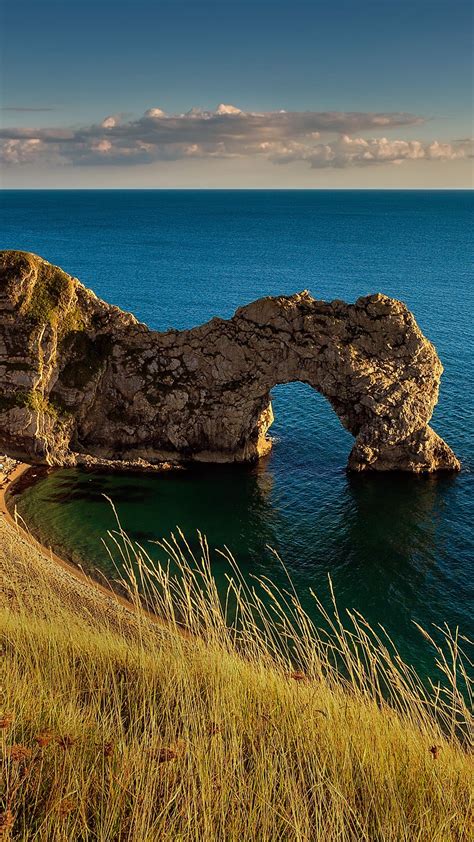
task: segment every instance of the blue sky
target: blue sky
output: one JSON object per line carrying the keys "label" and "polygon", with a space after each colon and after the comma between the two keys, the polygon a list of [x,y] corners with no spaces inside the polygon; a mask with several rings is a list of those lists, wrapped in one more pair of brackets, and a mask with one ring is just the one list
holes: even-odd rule
{"label": "blue sky", "polygon": [[[2,5],[2,134],[5,151],[4,184],[8,186],[218,186],[470,186],[471,161],[465,140],[472,134],[472,4],[466,0],[291,0],[135,0],[27,1]],[[384,121],[340,119],[337,125],[316,116],[327,112],[387,115]],[[298,119],[270,116],[283,110],[288,114],[312,113],[315,117],[303,130]],[[244,112],[213,115],[218,103],[230,104]],[[190,108],[202,109],[204,117],[183,118]],[[143,114],[153,108],[163,110],[144,119]],[[101,126],[105,117],[113,117],[114,125]]]}

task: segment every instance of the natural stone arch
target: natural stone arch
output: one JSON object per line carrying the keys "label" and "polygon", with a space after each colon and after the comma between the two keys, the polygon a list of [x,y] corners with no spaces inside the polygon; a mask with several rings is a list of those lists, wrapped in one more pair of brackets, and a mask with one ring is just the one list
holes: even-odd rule
{"label": "natural stone arch", "polygon": [[0,262],[0,412],[0,449],[27,461],[59,465],[97,462],[115,466],[139,463],[148,467],[167,461],[245,461],[264,455],[271,446],[266,434],[272,420],[270,389],[278,384],[302,380],[327,397],[341,421],[356,439],[347,464],[351,470],[402,470],[418,472],[460,468],[458,461],[450,449],[428,425],[437,399],[442,367],[433,345],[424,337],[405,304],[379,294],[361,298],[355,303],[317,301],[306,292],[288,297],[265,298],[239,309],[230,320],[216,319],[188,331],[153,332],[130,315],[100,300],[76,280],[33,254],[3,251]]}

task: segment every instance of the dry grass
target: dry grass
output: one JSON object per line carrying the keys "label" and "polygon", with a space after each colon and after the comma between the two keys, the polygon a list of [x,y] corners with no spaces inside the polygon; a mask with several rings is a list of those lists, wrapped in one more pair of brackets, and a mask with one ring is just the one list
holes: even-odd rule
{"label": "dry grass", "polygon": [[[388,640],[372,631],[360,616],[326,615],[321,605],[321,623],[329,633],[319,632],[304,613],[292,591],[277,593],[268,581],[245,586],[231,558],[228,603],[239,619],[230,629],[216,592],[205,539],[196,558],[181,535],[162,546],[181,573],[175,577],[154,568],[145,551],[117,530],[108,543],[127,566],[128,590],[136,612],[126,634],[99,612],[88,621],[54,590],[36,567],[35,600],[29,598],[11,562],[9,603],[1,612],[2,648],[0,718],[3,788],[0,805],[0,840],[88,840],[145,842],[279,840],[449,842],[471,842],[473,829],[470,688],[462,649],[467,643],[445,630],[445,648],[436,645],[434,654],[444,675],[444,686],[426,689],[402,663]],[[151,622],[140,606],[139,589],[167,622],[168,629]],[[180,632],[183,622],[191,634]]]}

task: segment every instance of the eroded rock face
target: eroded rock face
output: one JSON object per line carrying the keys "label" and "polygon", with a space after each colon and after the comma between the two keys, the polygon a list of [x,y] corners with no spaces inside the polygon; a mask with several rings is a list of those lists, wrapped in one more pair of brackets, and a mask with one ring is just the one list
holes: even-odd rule
{"label": "eroded rock face", "polygon": [[350,470],[399,470],[421,472],[459,469],[459,462],[447,444],[428,426],[437,399],[442,366],[432,344],[424,337],[405,304],[379,294],[361,298],[354,304],[316,301],[306,292],[289,297],[264,298],[239,309],[230,320],[215,319],[190,331],[153,332],[129,314],[102,301],[78,281],[35,255],[9,251],[0,253],[0,451],[29,462],[56,465],[92,464],[153,466],[195,460],[221,462],[246,461],[267,453],[271,445],[266,433],[273,420],[269,391],[277,384],[302,380],[326,396],[343,424],[356,438],[348,463]]}

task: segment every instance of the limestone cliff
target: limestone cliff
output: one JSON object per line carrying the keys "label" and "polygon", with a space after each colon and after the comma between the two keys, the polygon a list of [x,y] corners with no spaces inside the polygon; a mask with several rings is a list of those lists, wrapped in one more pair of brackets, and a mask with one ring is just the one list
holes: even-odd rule
{"label": "limestone cliff", "polygon": [[428,426],[437,399],[442,366],[435,351],[404,304],[377,293],[352,303],[315,301],[307,292],[288,297],[265,298],[239,309],[230,320],[216,319],[188,331],[153,332],[131,315],[98,299],[93,292],[58,268],[30,253],[8,251],[0,253],[0,451],[29,462],[56,465],[92,464],[156,466],[164,462],[207,461],[246,461],[265,454],[271,446],[266,434],[273,420],[269,391],[276,384],[302,380],[327,397],[341,422],[356,438],[347,466],[352,470],[401,470],[415,472],[459,469],[459,463],[448,445]]}

